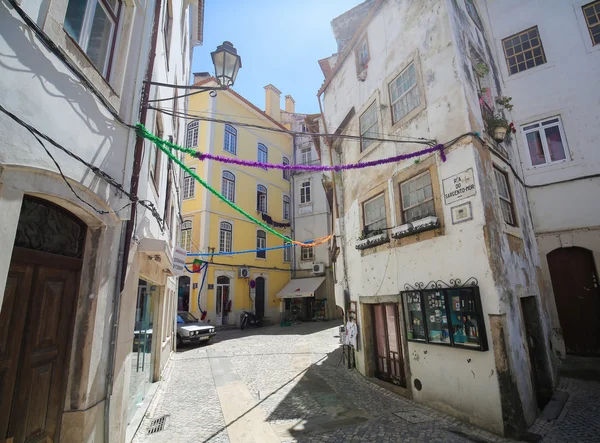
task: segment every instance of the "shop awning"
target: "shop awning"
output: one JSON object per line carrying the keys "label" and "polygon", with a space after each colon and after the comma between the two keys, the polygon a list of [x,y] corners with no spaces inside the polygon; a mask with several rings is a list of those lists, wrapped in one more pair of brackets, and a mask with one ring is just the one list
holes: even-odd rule
{"label": "shop awning", "polygon": [[309,297],[313,297],[315,292],[324,281],[326,277],[312,277],[314,278],[293,279],[277,294],[277,298],[288,298]]}

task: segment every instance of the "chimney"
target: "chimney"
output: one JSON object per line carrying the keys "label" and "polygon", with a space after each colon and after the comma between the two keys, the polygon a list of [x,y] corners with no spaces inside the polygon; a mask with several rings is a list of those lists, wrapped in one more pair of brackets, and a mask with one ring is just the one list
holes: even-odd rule
{"label": "chimney", "polygon": [[281,122],[281,117],[280,98],[281,92],[276,87],[271,84],[264,87],[266,92],[265,101],[266,99],[265,111],[267,115],[268,115],[278,122]]}
{"label": "chimney", "polygon": [[193,73],[193,83],[195,84],[204,80],[212,76],[210,74],[209,72],[196,72],[198,73]]}
{"label": "chimney", "polygon": [[285,96],[285,111],[288,113],[295,113],[295,101],[292,97],[292,96],[288,94],[288,95]]}

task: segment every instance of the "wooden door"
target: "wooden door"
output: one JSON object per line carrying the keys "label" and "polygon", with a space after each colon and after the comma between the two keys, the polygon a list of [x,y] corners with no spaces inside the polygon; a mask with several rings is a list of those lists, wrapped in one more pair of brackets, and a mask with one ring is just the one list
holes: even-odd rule
{"label": "wooden door", "polygon": [[600,355],[600,291],[598,278],[592,252],[584,248],[573,247],[557,249],[551,252],[547,256],[558,314],[567,352],[572,354],[593,355]]}
{"label": "wooden door", "polygon": [[264,317],[265,309],[265,281],[263,277],[259,277],[255,279],[256,283],[255,294],[255,314],[259,317]]}
{"label": "wooden door", "polygon": [[373,305],[373,323],[375,340],[376,376],[381,379],[401,386],[406,387],[403,358],[399,332],[398,304]]}
{"label": "wooden door", "polygon": [[[15,443],[30,441],[58,441],[67,378],[66,363],[68,352],[70,332],[72,328],[73,309],[79,272],[77,270],[30,263],[26,264],[12,261],[2,309],[2,324],[1,330],[3,357],[1,367],[6,370],[6,382],[2,384],[2,402],[0,406],[0,435],[14,438]],[[9,338],[5,340],[4,328],[7,322],[10,328]],[[4,316],[10,316],[9,321],[4,321]],[[46,255],[30,251],[34,255]]]}

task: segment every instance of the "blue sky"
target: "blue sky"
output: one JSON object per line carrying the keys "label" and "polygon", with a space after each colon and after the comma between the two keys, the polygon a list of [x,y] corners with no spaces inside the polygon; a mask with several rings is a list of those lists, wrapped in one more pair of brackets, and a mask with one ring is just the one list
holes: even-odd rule
{"label": "blue sky", "polygon": [[209,53],[225,40],[232,41],[242,59],[242,67],[239,72],[234,89],[260,108],[264,109],[264,86],[270,83],[282,91],[282,108],[284,95],[291,94],[296,102],[296,111],[302,113],[315,113],[319,112],[316,94],[323,81],[323,75],[317,61],[336,52],[336,44],[330,25],[332,19],[359,4],[362,0],[306,0],[302,1],[280,0],[206,0],[204,22],[204,45],[194,49],[192,72],[214,71]]}

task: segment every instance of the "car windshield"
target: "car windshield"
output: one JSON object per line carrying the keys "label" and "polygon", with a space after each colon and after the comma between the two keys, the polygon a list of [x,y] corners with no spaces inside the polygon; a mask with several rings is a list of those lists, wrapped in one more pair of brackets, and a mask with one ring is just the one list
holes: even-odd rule
{"label": "car windshield", "polygon": [[179,312],[177,316],[177,323],[180,324],[185,324],[194,323],[198,322],[198,319],[194,317],[191,313],[187,312]]}

